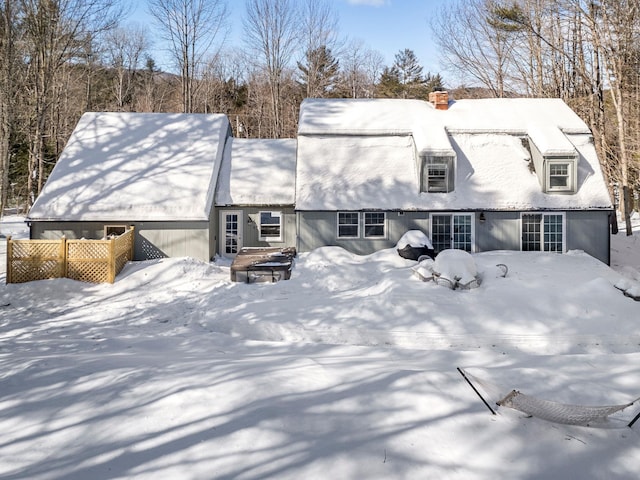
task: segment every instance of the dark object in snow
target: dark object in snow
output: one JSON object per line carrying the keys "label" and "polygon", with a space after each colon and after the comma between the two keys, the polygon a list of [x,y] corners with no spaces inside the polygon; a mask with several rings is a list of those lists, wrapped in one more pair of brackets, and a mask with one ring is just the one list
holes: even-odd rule
{"label": "dark object in snow", "polygon": [[506,277],[508,273],[508,269],[507,265],[503,264],[496,264],[496,267],[501,271],[501,275],[500,276],[504,278]]}
{"label": "dark object in snow", "polygon": [[417,261],[419,261],[421,257],[435,258],[435,252],[432,244],[428,236],[420,230],[409,230],[402,236],[396,245],[396,248],[400,256],[406,259]]}
{"label": "dark object in snow", "polygon": [[496,413],[494,410],[485,399],[470,380],[468,378],[464,371],[459,367],[457,367],[458,372],[459,372],[477,395],[482,401],[487,408],[488,408],[491,413],[491,414],[496,415]]}
{"label": "dark object in snow", "polygon": [[266,248],[261,247],[251,248],[247,247],[240,250],[233,261],[230,270],[231,281],[237,282],[254,283],[270,283],[290,279],[291,272],[293,265],[293,260],[296,255],[296,251],[295,247],[277,248],[270,247]]}
{"label": "dark object in snow", "polygon": [[418,261],[420,257],[427,256],[432,259],[435,258],[435,253],[434,249],[426,246],[422,246],[416,247],[410,245],[406,245],[403,249],[397,249],[399,255],[406,259]]}

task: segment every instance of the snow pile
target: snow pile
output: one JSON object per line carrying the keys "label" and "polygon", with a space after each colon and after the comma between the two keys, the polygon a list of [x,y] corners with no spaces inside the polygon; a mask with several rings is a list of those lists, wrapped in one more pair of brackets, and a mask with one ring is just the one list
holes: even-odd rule
{"label": "snow pile", "polygon": [[[0,477],[10,479],[131,480],[236,478],[245,480],[318,478],[369,479],[439,478],[481,480],[499,478],[580,478],[635,479],[640,461],[640,429],[625,427],[638,411],[636,405],[611,417],[604,428],[557,425],[501,407],[493,417],[457,372],[455,366],[499,387],[502,396],[514,389],[556,402],[586,405],[624,404],[637,397],[640,368],[638,304],[612,287],[622,274],[583,253],[488,252],[471,255],[483,286],[461,294],[417,279],[411,274],[416,262],[401,258],[394,248],[359,257],[334,246],[299,255],[290,281],[249,285],[230,282],[228,262],[204,263],[183,257],[128,264],[113,285],[91,285],[64,279],[0,286]],[[635,269],[640,252],[626,249],[632,239],[618,234],[612,241],[615,262],[627,261]],[[510,265],[507,278],[492,274],[497,264]],[[442,267],[453,269],[453,258]]]}
{"label": "snow pile", "polygon": [[433,268],[437,283],[446,285],[453,289],[458,288],[474,288],[479,286],[479,281],[478,274],[475,262],[471,254],[465,251],[456,249],[449,249],[441,252],[436,256]]}

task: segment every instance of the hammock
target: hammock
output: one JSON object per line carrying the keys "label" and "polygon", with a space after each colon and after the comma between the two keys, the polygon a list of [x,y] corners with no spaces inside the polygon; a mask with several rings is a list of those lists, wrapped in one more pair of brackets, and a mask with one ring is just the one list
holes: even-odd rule
{"label": "hammock", "polygon": [[[495,403],[499,406],[511,408],[532,416],[552,422],[563,424],[587,426],[592,423],[601,422],[607,419],[607,417],[628,407],[639,401],[640,397],[628,403],[619,405],[593,406],[566,404],[541,399],[524,394],[517,390],[513,390],[504,397],[504,390],[493,383],[471,375],[458,368],[458,370],[467,382],[493,414],[496,414],[468,377],[472,377],[481,387],[494,398],[505,397]],[[631,427],[640,417],[640,413],[626,426]],[[497,393],[502,390],[502,394]]]}
{"label": "hammock", "polygon": [[586,425],[598,421],[603,421],[610,415],[626,408],[634,404],[638,399],[626,404],[605,406],[590,406],[565,404],[536,398],[532,396],[526,395],[516,390],[512,390],[509,394],[497,403],[500,406],[508,407],[538,418],[557,423],[575,425]]}

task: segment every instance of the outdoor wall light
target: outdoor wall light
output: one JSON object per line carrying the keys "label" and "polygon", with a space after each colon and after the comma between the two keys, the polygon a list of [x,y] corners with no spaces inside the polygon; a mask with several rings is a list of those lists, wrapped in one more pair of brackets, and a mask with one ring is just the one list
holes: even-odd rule
{"label": "outdoor wall light", "polygon": [[485,223],[486,219],[485,213],[483,212],[481,212],[479,216],[479,222],[481,223]]}

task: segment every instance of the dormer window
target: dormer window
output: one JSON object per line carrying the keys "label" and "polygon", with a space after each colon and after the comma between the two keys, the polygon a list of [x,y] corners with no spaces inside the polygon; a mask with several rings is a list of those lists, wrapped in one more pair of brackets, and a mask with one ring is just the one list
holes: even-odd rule
{"label": "dormer window", "polygon": [[428,172],[427,173],[428,178],[427,181],[427,192],[447,192],[447,180],[448,176],[446,164],[433,164],[431,165],[427,165]]}
{"label": "dormer window", "polygon": [[548,191],[572,191],[571,166],[569,162],[561,161],[548,161],[547,178]]}
{"label": "dormer window", "polygon": [[570,157],[544,157],[545,173],[545,191],[548,193],[574,193],[576,190],[575,174],[577,159]]}
{"label": "dormer window", "polygon": [[432,193],[446,193],[454,190],[454,161],[455,157],[451,156],[427,156],[423,158],[423,163],[421,183],[421,191]]}

